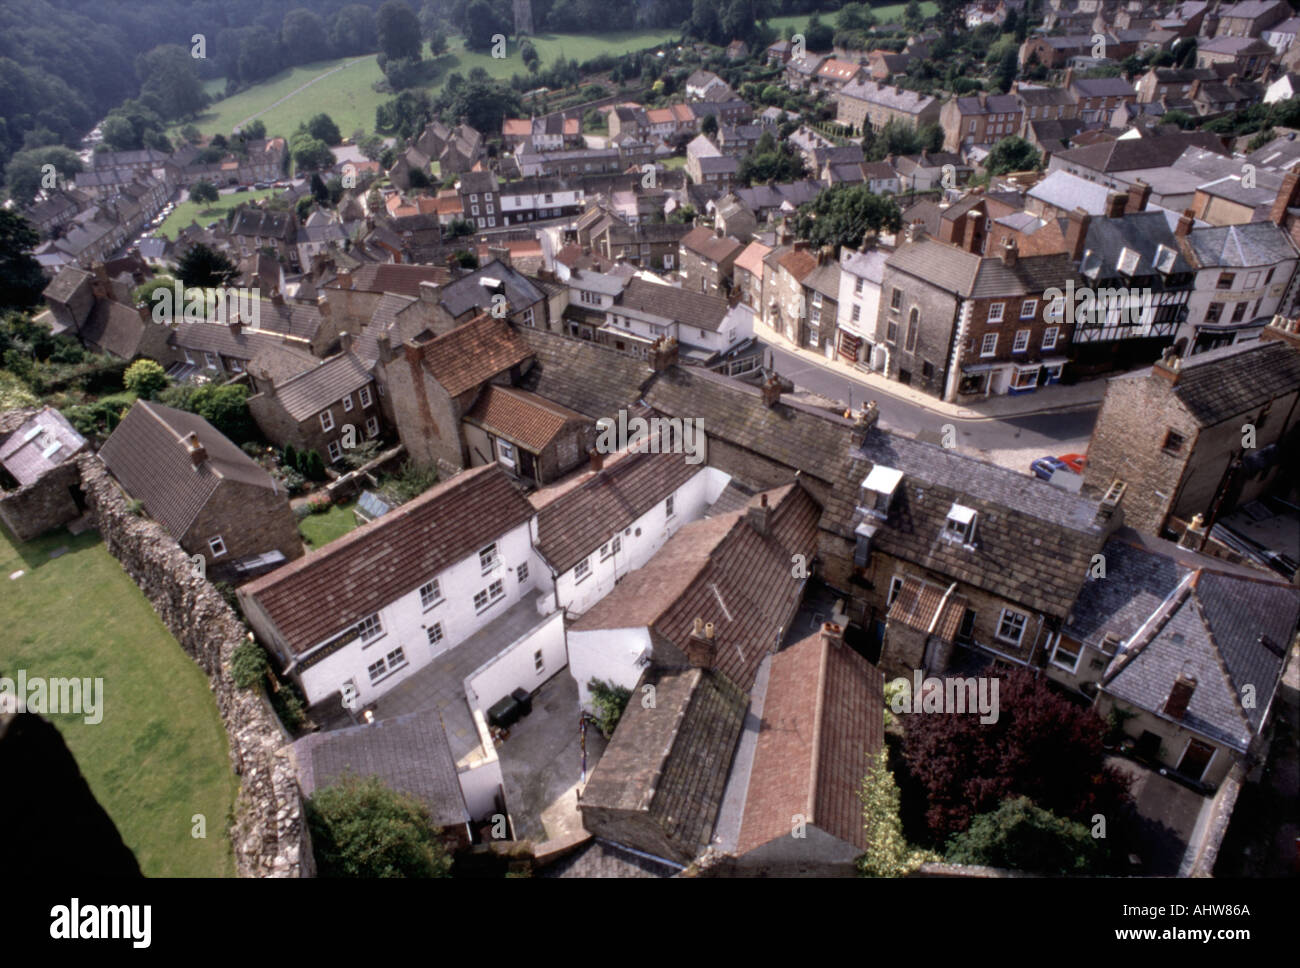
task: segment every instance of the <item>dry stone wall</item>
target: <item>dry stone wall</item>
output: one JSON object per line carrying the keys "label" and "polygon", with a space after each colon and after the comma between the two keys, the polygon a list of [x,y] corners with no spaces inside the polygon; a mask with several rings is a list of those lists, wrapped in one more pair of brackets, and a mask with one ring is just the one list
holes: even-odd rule
{"label": "dry stone wall", "polygon": [[84,455],[78,459],[83,489],[107,548],[137,584],[183,649],[206,673],[230,741],[231,765],[241,781],[231,833],[240,877],[311,877],[314,868],[304,820],[303,803],[286,740],[270,706],[259,691],[238,689],[227,672],[235,648],[246,638],[247,630],[231,608],[207,580],[194,574],[190,559],[156,522],[131,514],[122,493],[97,456]]}

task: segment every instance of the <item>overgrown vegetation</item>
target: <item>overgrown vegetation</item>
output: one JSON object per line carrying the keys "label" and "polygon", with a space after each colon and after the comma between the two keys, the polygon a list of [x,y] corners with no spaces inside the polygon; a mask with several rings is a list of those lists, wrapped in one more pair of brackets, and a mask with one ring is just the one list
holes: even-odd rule
{"label": "overgrown vegetation", "polygon": [[902,877],[912,872],[928,861],[939,860],[936,854],[911,846],[904,835],[900,813],[900,793],[893,776],[888,767],[888,752],[883,748],[871,759],[858,796],[862,804],[867,849],[857,862],[860,873],[869,877]]}
{"label": "overgrown vegetation", "polygon": [[432,825],[428,809],[414,796],[393,790],[374,777],[361,779],[348,774],[339,783],[316,791],[305,805],[319,877],[334,878],[449,877],[453,861],[440,840],[440,831]]}
{"label": "overgrown vegetation", "polygon": [[593,677],[588,684],[594,710],[594,719],[606,740],[612,736],[631,696],[631,690]]}

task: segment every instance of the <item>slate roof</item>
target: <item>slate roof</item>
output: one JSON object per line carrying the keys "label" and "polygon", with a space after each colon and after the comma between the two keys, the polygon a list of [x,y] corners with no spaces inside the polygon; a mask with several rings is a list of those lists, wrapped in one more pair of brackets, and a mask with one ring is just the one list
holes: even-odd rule
{"label": "slate roof", "polygon": [[310,419],[340,400],[370,383],[371,375],[365,364],[351,352],[336,355],[276,386],[275,393],[285,409],[292,418],[300,422]]}
{"label": "slate roof", "polygon": [[697,618],[715,625],[716,653],[711,667],[748,693],[764,657],[778,645],[782,629],[789,627],[802,597],[802,582],[791,577],[790,563],[794,554],[813,555],[816,551],[820,505],[797,483],[758,495],[748,505],[756,509],[763,498],[771,505],[771,524],[767,536],[760,533],[743,510],[695,521],[682,527],[647,565],[631,573],[572,626],[574,631],[646,627],[683,650]]}
{"label": "slate roof", "polygon": [[1212,426],[1226,420],[1255,410],[1268,401],[1300,386],[1300,354],[1281,341],[1254,341],[1197,354],[1183,361],[1172,392],[1201,426]]}
{"label": "slate roof", "polygon": [[279,239],[291,242],[296,239],[295,221],[292,213],[264,210],[249,205],[238,209],[230,225],[229,234],[233,236],[247,236]]}
{"label": "slate roof", "polygon": [[86,441],[56,409],[45,407],[25,421],[0,442],[0,464],[23,486],[36,482],[48,470],[70,459],[86,446]]}
{"label": "slate roof", "polygon": [[[175,539],[183,536],[224,479],[273,490],[277,488],[270,475],[232,442],[200,416],[139,399],[101,447],[98,455],[130,496],[141,501],[151,517],[160,522]],[[183,439],[193,432],[207,453],[207,459],[196,469]]]}
{"label": "slate roof", "polygon": [[647,709],[637,702],[630,703],[584,790],[578,806],[646,814],[679,850],[682,861],[694,858],[708,846],[722,800],[732,760],[743,724],[746,706],[745,697],[721,677],[699,668],[673,672],[652,669],[644,681],[655,687],[655,709]]}
{"label": "slate roof", "polygon": [[1221,151],[1221,143],[1214,135],[1204,132],[1183,132],[1159,136],[1113,140],[1058,152],[1053,157],[1053,168],[1071,165],[1107,173],[1170,166],[1189,146]]}
{"label": "slate roof", "polygon": [[463,418],[531,451],[540,452],[568,425],[574,422],[589,424],[589,419],[574,411],[551,402],[538,395],[513,388],[488,385],[467,414]]}
{"label": "slate roof", "polygon": [[[1178,675],[1192,675],[1197,683],[1180,724],[1243,753],[1261,730],[1275,694],[1300,615],[1300,589],[1281,583],[1199,570],[1185,577],[1137,638],[1129,641],[1109,665],[1101,687],[1116,698],[1160,715]],[[1256,701],[1247,708],[1240,699],[1247,684],[1254,687]]]}
{"label": "slate roof", "polygon": [[474,553],[503,534],[531,519],[533,509],[499,464],[494,463],[460,473],[378,519],[360,527],[306,557],[282,567],[242,587],[240,593],[252,599],[265,611],[290,649],[299,656],[437,576],[442,570]]}
{"label": "slate roof", "polygon": [[741,856],[766,843],[791,834],[791,817],[801,815],[811,825],[861,849],[867,846],[859,792],[873,756],[883,747],[883,674],[842,642],[833,643],[818,632],[774,656],[772,664],[736,853]]}
{"label": "slate roof", "polygon": [[470,819],[447,738],[437,709],[432,708],[364,725],[308,734],[292,744],[302,793],[309,798],[317,790],[333,785],[348,774],[361,778],[374,776],[396,791],[413,795],[429,809],[432,821],[438,828],[467,824]]}
{"label": "slate roof", "polygon": [[432,375],[451,396],[456,396],[523,362],[531,354],[528,346],[506,320],[482,313],[473,320],[416,347],[408,347],[408,352],[415,352]]}
{"label": "slate roof", "polygon": [[534,363],[517,385],[562,405],[594,418],[615,415],[619,409],[629,408],[640,397],[641,389],[653,372],[647,364],[607,347],[537,330],[523,329],[519,334],[534,356]]}
{"label": "slate roof", "polygon": [[45,289],[42,294],[48,301],[68,303],[81,288],[91,286],[93,278],[91,273],[75,266],[64,266]]}
{"label": "slate roof", "polygon": [[[882,84],[868,80],[861,80],[848,83],[837,93],[836,98],[852,98],[884,106],[903,113],[918,114],[935,104],[935,98],[888,84]],[[1017,106],[1011,110],[1019,110]]]}
{"label": "slate roof", "polygon": [[1289,236],[1281,227],[1271,222],[1256,222],[1237,225],[1193,229],[1184,239],[1186,253],[1195,267],[1229,267],[1242,268],[1273,265],[1296,258],[1296,249]]}
{"label": "slate roof", "polygon": [[1081,78],[1074,78],[1070,87],[1085,97],[1130,97],[1136,95],[1136,90],[1129,82],[1120,77],[1096,78]]}
{"label": "slate roof", "polygon": [[97,299],[88,317],[81,327],[80,335],[84,341],[99,346],[103,351],[123,359],[130,359],[136,355],[147,325],[137,310],[110,299]]}
{"label": "slate roof", "polygon": [[502,285],[511,312],[518,312],[544,298],[544,293],[524,275],[511,267],[495,260],[443,287],[440,295],[442,304],[452,316],[458,317],[475,309],[490,310],[493,304],[493,297],[499,290],[486,284],[489,279]]}
{"label": "slate roof", "polygon": [[689,326],[712,331],[717,331],[730,310],[726,299],[677,287],[648,282],[638,277],[630,280],[618,300],[617,305],[645,312]]}
{"label": "slate roof", "polygon": [[1155,262],[1158,247],[1162,245],[1176,253],[1167,273],[1173,274],[1192,272],[1165,214],[1158,210],[1129,213],[1120,218],[1094,219],[1090,222],[1085,240],[1085,250],[1080,271],[1092,279],[1108,279],[1120,275],[1119,264],[1124,248],[1137,252],[1140,258],[1130,271],[1122,273],[1131,277],[1151,276],[1157,273]]}
{"label": "slate roof", "polygon": [[319,359],[302,349],[276,341],[258,345],[253,355],[246,364],[247,371],[256,379],[268,380],[277,385],[286,382],[301,373],[318,365]]}
{"label": "slate roof", "polygon": [[564,573],[660,503],[703,469],[701,465],[689,465],[684,454],[630,452],[574,488],[551,501],[539,510],[537,549],[557,573]]}
{"label": "slate roof", "polygon": [[[281,335],[242,328],[238,334],[234,333],[229,326],[222,323],[202,321],[198,322],[176,322],[168,336],[168,343],[174,346],[204,352],[210,352],[245,361],[251,360],[262,350],[272,347],[286,347],[295,352],[294,347],[288,345]],[[307,347],[304,341],[297,352],[306,353]],[[314,365],[315,359],[309,356],[307,365]]]}
{"label": "slate roof", "polygon": [[1107,199],[1112,190],[1106,186],[1080,177],[1063,170],[1049,171],[1033,188],[1026,192],[1028,196],[1060,210],[1070,212],[1080,207],[1094,216],[1104,214]]}
{"label": "slate roof", "polygon": [[[323,319],[318,304],[306,304],[284,301],[278,304],[272,300],[263,298],[259,300],[258,307],[257,330],[274,332],[310,341],[315,339],[323,323]],[[245,321],[250,327],[253,322],[251,318]]]}

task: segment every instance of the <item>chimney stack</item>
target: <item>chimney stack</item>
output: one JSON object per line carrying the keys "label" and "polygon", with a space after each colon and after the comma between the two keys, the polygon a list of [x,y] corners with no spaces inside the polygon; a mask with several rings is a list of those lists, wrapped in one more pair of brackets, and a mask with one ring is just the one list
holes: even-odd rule
{"label": "chimney stack", "polygon": [[1107,195],[1105,211],[1106,218],[1118,218],[1123,216],[1127,202],[1127,194],[1112,192]]}
{"label": "chimney stack", "polygon": [[199,439],[196,433],[190,433],[183,440],[188,452],[193,467],[198,468],[207,460],[207,453],[205,448]]}
{"label": "chimney stack", "polygon": [[679,345],[675,337],[660,337],[652,347],[650,355],[650,364],[654,372],[663,372],[678,362]]}
{"label": "chimney stack", "polygon": [[823,643],[828,643],[834,645],[842,644],[844,637],[844,630],[842,626],[833,622],[824,622],[821,626],[820,633],[820,637]]}
{"label": "chimney stack", "polygon": [[350,290],[353,286],[351,270],[344,270],[338,271],[336,280],[340,289]]}
{"label": "chimney stack", "polygon": [[1082,258],[1090,225],[1091,215],[1084,208],[1080,207],[1073,210],[1068,216],[1068,224],[1066,232],[1066,242],[1068,254],[1073,262],[1077,264]]}
{"label": "chimney stack", "polygon": [[1203,515],[1197,512],[1188,524],[1178,542],[1179,546],[1194,551],[1199,550],[1206,534]]}
{"label": "chimney stack", "polygon": [[1001,257],[1007,268],[1014,268],[1018,259],[1018,247],[1014,238],[1008,237],[1003,240]]}
{"label": "chimney stack", "polygon": [[489,259],[493,259],[507,267],[512,267],[512,258],[509,248],[505,246],[489,246],[488,251]]}
{"label": "chimney stack", "polygon": [[376,338],[379,362],[386,363],[393,358],[390,334],[386,331],[381,331]]}
{"label": "chimney stack", "polygon": [[758,533],[766,536],[770,530],[772,510],[769,505],[767,493],[762,493],[760,497],[759,507],[748,507],[746,514],[746,518]]}
{"label": "chimney stack", "polygon": [[706,668],[712,665],[716,650],[716,644],[714,639],[715,629],[712,622],[705,623],[702,618],[697,617],[694,621],[692,630],[685,644],[685,651],[687,660],[692,667]]}
{"label": "chimney stack", "polygon": [[1176,720],[1183,720],[1193,694],[1197,685],[1197,680],[1194,675],[1184,672],[1177,677],[1172,687],[1163,709],[1164,714]]}
{"label": "chimney stack", "polygon": [[1131,213],[1145,211],[1151,194],[1151,187],[1145,180],[1139,179],[1128,189],[1127,197],[1126,212]]}
{"label": "chimney stack", "polygon": [[851,441],[855,449],[863,447],[871,430],[878,422],[879,412],[877,402],[873,400],[858,412],[856,420],[851,431]]}
{"label": "chimney stack", "polygon": [[1181,369],[1181,360],[1175,347],[1169,346],[1163,351],[1162,358],[1152,366],[1152,373],[1161,377],[1173,385],[1177,384]]}
{"label": "chimney stack", "polygon": [[605,457],[603,453],[592,447],[589,451],[590,468],[592,472],[598,473],[603,469]]}
{"label": "chimney stack", "polygon": [[1193,209],[1185,209],[1181,215],[1175,229],[1175,238],[1186,238],[1192,229],[1194,224]]}
{"label": "chimney stack", "polygon": [[238,337],[242,330],[242,321],[236,316],[228,321],[228,327],[232,336]]}
{"label": "chimney stack", "polygon": [[763,404],[769,408],[775,406],[779,401],[783,388],[780,379],[775,373],[771,373],[764,380],[760,387]]}
{"label": "chimney stack", "polygon": [[1262,341],[1279,340],[1286,342],[1296,349],[1300,351],[1300,317],[1290,319],[1281,315],[1275,315],[1272,319],[1261,331],[1259,339]]}
{"label": "chimney stack", "polygon": [[1297,204],[1298,187],[1300,189],[1300,173],[1290,172],[1284,176],[1282,183],[1269,215],[1269,220],[1276,225],[1282,225],[1286,218],[1287,210]]}
{"label": "chimney stack", "polygon": [[339,335],[340,345],[340,353],[345,354],[350,353],[352,349],[352,333],[345,331]]}

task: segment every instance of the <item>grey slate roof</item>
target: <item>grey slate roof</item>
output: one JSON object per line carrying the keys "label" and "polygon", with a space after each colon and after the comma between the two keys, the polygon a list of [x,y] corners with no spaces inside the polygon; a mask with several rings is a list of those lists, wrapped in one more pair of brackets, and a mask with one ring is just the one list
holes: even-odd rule
{"label": "grey slate roof", "polygon": [[429,809],[432,822],[441,828],[468,823],[470,819],[458,778],[457,771],[438,711],[432,708],[359,726],[310,734],[296,741],[292,747],[302,791],[308,798],[317,790],[333,785],[349,773],[357,777],[377,777],[392,789],[413,795]]}
{"label": "grey slate roof", "polygon": [[476,309],[491,309],[494,291],[484,284],[484,280],[495,280],[503,285],[506,298],[512,312],[517,312],[543,299],[544,295],[527,277],[503,263],[493,260],[480,268],[444,286],[440,293],[442,305],[455,317]]}
{"label": "grey slate roof", "polygon": [[1156,271],[1154,262],[1158,246],[1163,245],[1176,254],[1167,272],[1172,273],[1184,273],[1192,271],[1164,214],[1159,211],[1144,211],[1127,214],[1117,219],[1093,219],[1088,228],[1081,271],[1090,278],[1105,279],[1117,276],[1121,255],[1125,247],[1140,254],[1140,259],[1127,275],[1137,277],[1153,275]]}
{"label": "grey slate roof", "polygon": [[24,422],[0,442],[0,465],[12,475],[20,485],[27,485],[35,482],[49,469],[70,459],[86,446],[86,441],[56,409],[45,407]]}
{"label": "grey slate roof", "polygon": [[1201,426],[1212,426],[1225,420],[1254,410],[1272,398],[1300,387],[1300,353],[1279,341],[1256,341],[1221,348],[1193,356],[1183,362],[1172,392]]}
{"label": "grey slate roof", "polygon": [[1238,225],[1193,229],[1184,239],[1195,267],[1247,267],[1270,266],[1296,257],[1296,250],[1287,233],[1272,222],[1257,222]]}
{"label": "grey slate roof", "polygon": [[341,399],[367,385],[372,378],[366,365],[352,353],[341,353],[277,386],[275,392],[287,412],[297,421],[307,420]]}

